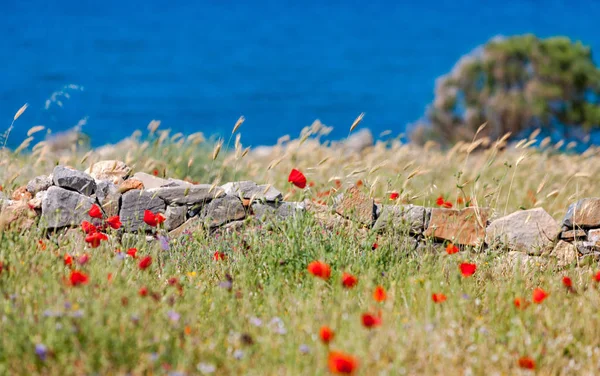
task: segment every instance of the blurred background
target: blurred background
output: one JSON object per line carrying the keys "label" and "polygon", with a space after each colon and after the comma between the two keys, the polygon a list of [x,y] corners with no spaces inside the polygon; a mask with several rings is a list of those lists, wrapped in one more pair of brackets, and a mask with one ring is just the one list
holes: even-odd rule
{"label": "blurred background", "polygon": [[316,119],[333,128],[330,139],[345,138],[353,121],[361,112],[367,113],[361,125],[370,128],[376,137],[388,129],[396,137],[424,117],[433,100],[437,78],[450,72],[460,58],[495,37],[531,33],[541,38],[562,35],[591,47],[592,52],[600,50],[600,35],[597,31],[600,2],[576,0],[548,0],[492,1],[484,0],[401,2],[376,0],[335,2],[312,1],[290,2],[260,0],[252,2],[179,0],[175,1],[2,0],[0,7],[0,120],[0,133],[7,129],[15,113],[25,102],[30,104],[10,135],[8,145],[18,145],[32,126],[44,125],[55,133],[79,126],[95,146],[117,142],[156,119],[162,120],[162,128],[171,128],[174,132],[229,135],[239,115],[247,118],[241,129],[244,146],[273,145],[282,135],[296,136]]}

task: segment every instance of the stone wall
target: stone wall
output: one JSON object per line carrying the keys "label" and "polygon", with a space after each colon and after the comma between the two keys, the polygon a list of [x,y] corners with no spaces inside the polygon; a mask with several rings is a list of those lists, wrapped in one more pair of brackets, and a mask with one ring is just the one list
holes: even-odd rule
{"label": "stone wall", "polygon": [[144,219],[145,211],[164,215],[163,227],[174,236],[193,225],[210,230],[221,228],[235,228],[250,218],[260,222],[290,218],[306,211],[314,212],[316,219],[326,224],[344,219],[376,232],[401,231],[415,248],[427,243],[507,250],[530,254],[556,257],[559,264],[564,266],[584,259],[593,261],[600,256],[600,198],[583,199],[570,206],[561,225],[541,208],[520,211],[491,220],[492,212],[489,208],[471,207],[456,209],[439,207],[433,208],[412,205],[378,204],[353,185],[334,198],[332,209],[309,202],[285,202],[280,191],[269,185],[260,185],[251,181],[230,182],[221,186],[194,184],[176,179],[165,179],[139,172],[131,175],[131,169],[122,161],[101,161],[85,171],[79,171],[63,166],[57,166],[49,176],[39,176],[14,192],[10,200],[4,200],[1,226],[15,224],[21,228],[27,228],[38,222],[43,229],[52,230],[81,226],[81,222],[90,220],[89,212],[93,205],[97,205],[105,218],[117,216],[122,224],[119,228],[119,233],[141,233],[151,231],[152,227]]}

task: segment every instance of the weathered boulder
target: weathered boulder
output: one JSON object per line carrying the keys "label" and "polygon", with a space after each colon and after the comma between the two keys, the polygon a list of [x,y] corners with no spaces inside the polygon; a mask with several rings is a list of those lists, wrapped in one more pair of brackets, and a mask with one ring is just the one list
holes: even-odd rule
{"label": "weathered boulder", "polygon": [[83,172],[60,165],[55,167],[53,174],[53,182],[55,186],[79,192],[88,196],[92,195],[96,190],[96,182],[91,176]]}
{"label": "weathered boulder", "polygon": [[294,217],[297,213],[305,211],[304,204],[295,202],[283,202],[279,204],[271,203],[263,203],[255,202],[251,205],[252,211],[256,218],[260,220],[279,219],[284,219]]}
{"label": "weathered boulder", "polygon": [[131,168],[121,161],[117,160],[104,160],[95,163],[84,171],[84,172],[88,174],[93,178],[97,180],[106,180],[110,181],[114,184],[118,185],[128,177],[131,172]]}
{"label": "weathered boulder", "polygon": [[243,199],[251,199],[270,202],[282,201],[283,197],[282,193],[270,185],[259,185],[252,181],[242,181],[238,182],[229,182],[220,187],[229,195],[239,196]]}
{"label": "weathered boulder", "polygon": [[106,180],[101,181],[97,182],[96,198],[107,216],[113,216],[119,214],[119,202],[122,196],[117,186],[110,181]]}
{"label": "weathered boulder", "polygon": [[568,207],[567,212],[563,220],[563,225],[569,228],[589,228],[600,227],[600,198],[584,198],[572,204]]}
{"label": "weathered boulder", "polygon": [[28,206],[33,209],[37,210],[41,210],[44,197],[47,195],[47,191],[40,191],[36,193],[35,197],[28,201]]}
{"label": "weathered boulder", "polygon": [[122,223],[124,231],[131,232],[135,232],[139,230],[147,230],[152,229],[143,220],[145,210],[149,210],[155,213],[159,212],[164,213],[166,205],[162,199],[146,191],[140,190],[131,190],[122,195],[120,211],[120,219]]}
{"label": "weathered boulder", "polygon": [[164,224],[166,229],[169,231],[175,229],[181,225],[185,222],[186,218],[187,206],[168,206],[166,210],[165,215],[166,219]]}
{"label": "weathered boulder", "polygon": [[217,227],[231,221],[245,219],[246,211],[239,198],[235,196],[227,195],[226,196],[214,199],[202,208],[201,217],[206,226],[211,227]]}
{"label": "weathered boulder", "polygon": [[16,229],[20,231],[30,229],[35,223],[35,219],[36,215],[34,211],[31,210],[25,201],[20,200],[18,201],[7,201],[3,202],[2,212],[0,216],[0,229],[5,229],[9,228]]}
{"label": "weathered boulder", "polygon": [[161,198],[169,205],[191,205],[199,203],[205,203],[213,199],[225,196],[225,192],[221,188],[206,184],[198,184],[200,185],[177,186],[162,187],[150,189],[147,190],[147,192]]}
{"label": "weathered boulder", "polygon": [[149,189],[158,188],[164,186],[166,186],[171,183],[168,180],[161,178],[142,172],[136,172],[131,178],[141,181],[145,189]]}
{"label": "weathered boulder", "polygon": [[556,245],[550,254],[550,256],[556,258],[558,266],[563,267],[567,266],[575,262],[578,257],[578,253],[577,248],[574,244],[561,240],[560,240]]}
{"label": "weathered boulder", "polygon": [[46,192],[46,196],[42,198],[42,215],[40,223],[45,228],[59,228],[69,226],[79,226],[83,220],[89,220],[88,212],[95,201],[91,198],[76,192],[55,186],[51,186]]}
{"label": "weathered boulder", "polygon": [[439,240],[447,240],[459,245],[464,245],[475,246],[480,245],[484,242],[485,234],[485,228],[489,215],[489,208],[482,208],[468,207],[461,210],[438,208],[431,209],[430,219],[424,234],[425,237],[432,237]]}
{"label": "weathered boulder", "polygon": [[429,209],[421,206],[407,205],[403,206],[397,205],[383,205],[373,228],[375,231],[392,230],[406,230],[411,233],[416,234],[421,234],[424,230],[426,226],[426,221],[429,214]]}
{"label": "weathered boulder", "polygon": [[337,213],[342,216],[364,225],[371,226],[373,225],[375,219],[376,207],[374,203],[374,200],[368,197],[360,191],[358,187],[354,186],[350,186],[343,194],[338,195],[334,201],[334,208]]}
{"label": "weathered boulder", "polygon": [[28,192],[35,196],[38,192],[47,190],[51,186],[53,185],[53,177],[51,176],[42,175],[34,178],[28,182],[26,188]]}
{"label": "weathered boulder", "polygon": [[501,244],[506,246],[513,251],[518,251],[533,254],[539,254],[555,240],[560,232],[560,226],[543,208],[536,208],[528,210],[519,211],[495,220],[487,227],[485,240],[489,244]]}

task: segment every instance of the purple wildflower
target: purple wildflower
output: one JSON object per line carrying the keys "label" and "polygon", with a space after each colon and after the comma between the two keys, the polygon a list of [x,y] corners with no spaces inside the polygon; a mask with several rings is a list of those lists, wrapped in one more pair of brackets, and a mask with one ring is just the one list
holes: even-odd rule
{"label": "purple wildflower", "polygon": [[171,309],[168,313],[167,311],[167,315],[171,321],[175,322],[179,321],[180,317],[180,314],[172,310]]}
{"label": "purple wildflower", "polygon": [[162,235],[158,235],[158,237],[157,237],[159,241],[161,249],[164,251],[166,251],[170,250],[170,246],[168,237]]}
{"label": "purple wildflower", "polygon": [[35,352],[41,361],[45,361],[48,353],[48,351],[47,347],[43,344],[40,343],[35,345]]}

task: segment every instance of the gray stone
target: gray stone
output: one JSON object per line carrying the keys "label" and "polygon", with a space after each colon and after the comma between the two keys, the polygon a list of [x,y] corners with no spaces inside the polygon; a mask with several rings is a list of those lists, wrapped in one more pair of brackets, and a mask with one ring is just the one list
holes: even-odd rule
{"label": "gray stone", "polygon": [[576,246],[570,243],[560,240],[554,248],[550,255],[556,258],[558,266],[563,267],[567,266],[573,263],[577,260],[578,256],[578,252]]}
{"label": "gray stone", "polygon": [[41,210],[42,209],[42,205],[44,198],[47,194],[47,191],[40,191],[35,194],[35,197],[28,201],[28,205],[33,209],[37,210]]}
{"label": "gray stone", "polygon": [[403,230],[404,229],[414,234],[421,234],[424,230],[426,225],[425,221],[428,214],[428,210],[421,206],[408,205],[404,206],[394,205],[383,205],[381,212],[373,228],[376,231],[381,231],[391,229]]}
{"label": "gray stone", "polygon": [[600,229],[592,229],[591,231],[590,229],[587,235],[587,240],[595,245],[599,243],[600,241]]}
{"label": "gray stone", "polygon": [[226,196],[219,198],[213,200],[202,208],[201,217],[207,227],[217,227],[231,221],[244,219],[246,214],[245,208],[239,198],[235,196],[227,195]]}
{"label": "gray stone", "polygon": [[252,181],[242,181],[238,182],[230,182],[225,184],[221,187],[227,195],[239,196],[244,199],[248,199],[263,200],[269,202],[283,201],[283,197],[282,193],[270,185],[258,185]]}
{"label": "gray stone", "polygon": [[563,220],[563,225],[571,229],[575,227],[584,228],[589,228],[600,227],[600,198],[584,198],[570,205]]}
{"label": "gray stone", "polygon": [[167,186],[168,184],[172,183],[165,179],[160,178],[143,172],[136,172],[131,178],[141,181],[143,184],[145,189],[159,188],[163,186]]}
{"label": "gray stone", "polygon": [[507,246],[510,250],[525,252],[533,254],[540,253],[551,244],[557,237],[560,231],[560,226],[550,215],[541,208],[537,208],[523,211],[519,211],[495,220],[487,227],[486,234],[486,244],[500,243]]}
{"label": "gray stone", "polygon": [[179,186],[159,187],[161,188],[148,189],[147,192],[161,198],[169,205],[175,204],[178,205],[191,205],[199,203],[205,203],[215,198],[226,196],[225,193],[221,188],[206,184],[201,184],[199,185]]}
{"label": "gray stone", "polygon": [[96,182],[91,176],[83,172],[62,166],[55,166],[53,173],[53,182],[56,186],[76,191],[89,196],[95,193],[96,189]]}
{"label": "gray stone", "polygon": [[90,218],[88,213],[92,205],[96,202],[91,198],[76,192],[53,186],[49,188],[42,202],[42,214],[41,223],[44,228],[57,228],[69,226],[79,226],[83,220],[89,220]]}
{"label": "gray stone", "polygon": [[41,191],[45,191],[53,185],[53,181],[52,176],[41,175],[36,177],[29,181],[26,187],[27,191],[34,196]]}
{"label": "gray stone", "polygon": [[600,247],[594,242],[584,241],[582,242],[577,242],[576,245],[578,252],[583,255],[589,254],[593,252],[596,252],[600,251]]}
{"label": "gray stone", "polygon": [[168,182],[162,187],[168,187],[187,186],[192,186],[193,184],[189,182],[183,180],[172,178],[168,178],[167,180]]}
{"label": "gray stone", "polygon": [[279,204],[271,203],[262,203],[254,202],[251,206],[253,212],[256,218],[261,220],[276,219],[284,219],[294,217],[297,213],[305,211],[303,203],[291,202],[283,202]]}
{"label": "gray stone", "polygon": [[165,223],[165,228],[169,231],[174,229],[182,225],[185,221],[186,217],[187,207],[185,206],[168,206],[165,215],[166,219],[164,225]]}
{"label": "gray stone", "polygon": [[334,199],[334,208],[336,213],[353,221],[358,222],[369,227],[372,226],[375,220],[376,208],[374,200],[366,195],[356,186],[350,186],[346,191],[339,195],[339,198]]}
{"label": "gray stone", "polygon": [[165,207],[165,203],[162,199],[151,194],[146,191],[138,190],[130,190],[122,195],[120,211],[120,219],[123,224],[124,231],[131,232],[135,232],[139,230],[149,230],[151,227],[146,224],[143,220],[145,210],[149,210],[155,213],[159,212],[164,213]]}
{"label": "gray stone", "polygon": [[122,195],[119,191],[118,187],[110,181],[104,180],[97,182],[96,197],[99,203],[107,216],[114,216],[119,214],[119,203]]}

